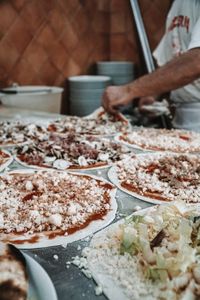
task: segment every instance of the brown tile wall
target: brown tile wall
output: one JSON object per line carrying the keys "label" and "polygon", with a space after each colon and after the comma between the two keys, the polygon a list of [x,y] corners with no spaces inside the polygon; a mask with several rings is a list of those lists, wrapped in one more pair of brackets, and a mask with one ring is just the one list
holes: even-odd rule
{"label": "brown tile wall", "polygon": [[[0,0],[0,86],[6,86],[16,82],[22,85],[27,84],[64,85],[65,80],[68,76],[94,72],[94,65],[97,60],[130,60],[136,62],[140,67],[144,64],[141,58],[141,50],[138,44],[138,39],[134,23],[129,0]],[[171,0],[139,0],[150,43],[152,49],[156,46],[163,32],[164,22]]]}
{"label": "brown tile wall", "polygon": [[73,75],[87,73],[91,65],[97,60],[102,59],[109,60],[109,33],[110,29],[109,10],[109,1],[105,0],[0,0],[0,86],[9,85],[14,82],[21,84],[31,84],[62,85],[66,77]]}

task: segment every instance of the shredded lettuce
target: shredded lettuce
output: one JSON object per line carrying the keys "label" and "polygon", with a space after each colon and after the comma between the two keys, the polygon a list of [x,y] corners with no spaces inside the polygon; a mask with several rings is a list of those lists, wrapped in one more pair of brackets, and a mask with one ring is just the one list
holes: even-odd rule
{"label": "shredded lettuce", "polygon": [[166,270],[164,269],[159,268],[155,267],[148,266],[146,269],[145,273],[145,277],[148,279],[149,279],[153,281],[161,280],[162,282],[166,282],[168,279],[168,274]]}
{"label": "shredded lettuce", "polygon": [[126,252],[132,255],[133,255],[137,254],[140,250],[140,246],[139,239],[137,232],[134,228],[134,227],[130,225],[128,226],[123,228],[123,239],[121,244],[120,253],[122,254]]}
{"label": "shredded lettuce", "polygon": [[[121,254],[128,253],[132,256],[138,256],[138,267],[145,278],[154,282],[158,281],[165,284],[166,290],[161,292],[161,299],[176,299],[177,289],[174,293],[173,286],[173,280],[183,274],[190,273],[193,267],[197,262],[197,256],[200,262],[200,220],[194,221],[189,214],[184,216],[176,207],[177,206],[171,204],[171,205],[158,207],[156,212],[154,210],[150,216],[155,222],[150,223],[146,222],[144,217],[139,215],[135,215],[126,220],[123,226],[120,252]],[[165,235],[159,244],[152,248],[152,241],[159,232],[160,230],[164,230]],[[160,220],[159,227],[156,221],[159,215]],[[181,287],[179,292],[182,293]],[[182,210],[184,211],[184,206]]]}
{"label": "shredded lettuce", "polygon": [[136,223],[134,224],[142,223],[144,219],[144,217],[139,215],[133,215],[132,218],[132,222]]}

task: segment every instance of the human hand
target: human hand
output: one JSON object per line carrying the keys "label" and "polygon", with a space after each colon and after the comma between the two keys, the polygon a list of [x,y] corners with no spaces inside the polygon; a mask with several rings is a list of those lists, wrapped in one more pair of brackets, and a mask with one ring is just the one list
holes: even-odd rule
{"label": "human hand", "polygon": [[102,99],[102,104],[105,110],[109,112],[114,114],[117,113],[117,109],[119,106],[123,106],[129,104],[132,100],[132,98],[129,93],[128,90],[127,86],[110,86],[106,88]]}
{"label": "human hand", "polygon": [[145,108],[142,106],[149,105],[153,104],[156,100],[156,98],[152,96],[147,96],[149,97],[144,97],[140,98],[138,105],[139,111],[144,112],[145,112]]}

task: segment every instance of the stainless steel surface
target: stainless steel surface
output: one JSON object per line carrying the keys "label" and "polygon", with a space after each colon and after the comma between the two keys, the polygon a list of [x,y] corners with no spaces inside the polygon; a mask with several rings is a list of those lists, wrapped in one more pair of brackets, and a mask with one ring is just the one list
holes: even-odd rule
{"label": "stainless steel surface", "polygon": [[[137,30],[143,53],[147,69],[148,73],[150,73],[155,70],[155,67],[151,51],[148,40],[144,25],[141,14],[139,6],[137,0],[130,0],[131,5],[134,17]],[[163,115],[161,115],[161,118],[162,126],[165,128],[169,127],[167,126],[166,117]]]}
{"label": "stainless steel surface", "polygon": [[[59,300],[65,300],[69,299],[74,300],[83,300],[81,299],[94,300],[96,299],[101,300],[106,299],[105,295],[96,296],[94,288],[95,288],[95,284],[93,280],[86,278],[82,272],[78,268],[73,265],[69,265],[69,268],[67,268],[66,262],[71,261],[74,256],[81,254],[81,249],[89,244],[89,239],[85,239],[79,241],[68,244],[66,248],[62,246],[51,247],[29,250],[23,250],[30,255],[39,263],[40,263],[49,275],[53,282],[55,286]],[[151,206],[152,204],[144,202],[118,190],[116,196],[118,204],[118,213],[115,219],[115,221],[133,212],[134,207],[138,204],[141,208],[145,208]],[[100,169],[101,175],[98,170],[88,171],[86,173],[95,175],[100,176],[108,180],[107,173],[108,169]],[[24,168],[15,162],[8,168],[13,169],[19,168]],[[8,111],[8,116],[14,118],[16,112],[12,111]],[[43,117],[41,113],[38,117],[38,121],[42,121]],[[53,118],[52,114],[48,114],[50,120]],[[25,113],[23,116],[25,119],[29,117]],[[0,121],[2,120],[1,115],[2,111],[0,109]],[[58,255],[58,259],[54,259],[54,255]],[[4,120],[7,116],[4,114]],[[47,118],[47,114],[45,114],[45,118]]]}
{"label": "stainless steel surface", "polygon": [[137,0],[130,0],[133,13],[140,41],[144,57],[148,73],[151,73],[155,68],[152,56],[151,51],[146,33],[141,15],[139,7],[138,2]]}

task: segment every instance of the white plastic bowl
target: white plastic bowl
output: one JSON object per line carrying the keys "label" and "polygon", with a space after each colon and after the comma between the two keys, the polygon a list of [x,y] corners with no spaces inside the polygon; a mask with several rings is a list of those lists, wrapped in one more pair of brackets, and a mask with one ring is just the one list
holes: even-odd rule
{"label": "white plastic bowl", "polygon": [[33,110],[38,111],[42,111],[56,113],[60,113],[61,105],[61,96],[64,89],[59,87],[43,86],[18,86],[16,87],[11,87],[3,89],[6,91],[16,91],[16,94],[8,94],[0,93],[0,99],[3,105],[8,107],[12,107]]}

